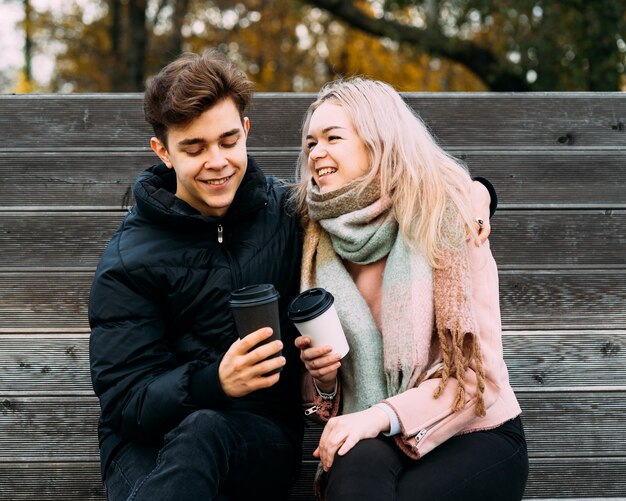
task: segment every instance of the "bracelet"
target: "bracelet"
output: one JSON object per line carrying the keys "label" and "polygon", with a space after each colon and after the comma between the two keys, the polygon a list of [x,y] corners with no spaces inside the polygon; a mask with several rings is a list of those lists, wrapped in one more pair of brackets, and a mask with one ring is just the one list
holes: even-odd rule
{"label": "bracelet", "polygon": [[313,383],[318,394],[323,400],[333,400],[335,397],[337,393],[338,384],[337,383],[337,378],[335,379],[335,383],[333,391],[330,393],[325,393],[320,390],[317,385],[316,382],[315,378],[312,378],[313,382]]}

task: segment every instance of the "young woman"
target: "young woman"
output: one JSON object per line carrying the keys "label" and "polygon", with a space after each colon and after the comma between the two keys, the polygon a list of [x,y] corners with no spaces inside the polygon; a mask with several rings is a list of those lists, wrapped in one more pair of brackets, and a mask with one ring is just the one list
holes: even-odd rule
{"label": "young woman", "polygon": [[301,288],[322,287],[332,292],[351,349],[342,360],[328,347],[312,347],[307,336],[295,340],[308,373],[304,391],[315,396],[314,412],[327,423],[315,453],[328,477],[325,492],[328,500],[521,500],[528,473],[527,451],[518,402],[510,386],[502,352],[497,270],[487,242],[480,245],[473,207],[481,206],[480,194],[465,168],[440,148],[421,121],[390,86],[382,82],[358,78],[333,82],[325,86],[309,109],[303,126],[302,181],[294,195],[306,226]]}

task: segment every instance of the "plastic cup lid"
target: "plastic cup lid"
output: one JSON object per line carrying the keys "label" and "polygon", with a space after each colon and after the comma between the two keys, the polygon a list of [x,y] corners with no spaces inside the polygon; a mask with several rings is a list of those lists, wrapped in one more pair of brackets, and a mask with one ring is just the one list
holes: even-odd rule
{"label": "plastic cup lid", "polygon": [[239,307],[254,306],[273,301],[280,297],[274,286],[271,284],[256,284],[238,289],[232,292],[229,302],[230,305]]}
{"label": "plastic cup lid", "polygon": [[314,288],[302,292],[291,301],[288,307],[288,316],[292,321],[297,323],[311,320],[321,315],[329,309],[334,302],[334,298],[331,293],[322,288]]}

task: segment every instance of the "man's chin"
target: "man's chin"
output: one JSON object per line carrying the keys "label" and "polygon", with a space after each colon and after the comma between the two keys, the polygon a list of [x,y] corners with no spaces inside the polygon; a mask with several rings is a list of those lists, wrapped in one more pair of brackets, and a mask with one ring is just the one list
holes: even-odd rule
{"label": "man's chin", "polygon": [[218,217],[224,216],[232,204],[234,196],[230,196],[220,200],[213,199],[209,200],[205,200],[205,204],[206,208],[204,215]]}

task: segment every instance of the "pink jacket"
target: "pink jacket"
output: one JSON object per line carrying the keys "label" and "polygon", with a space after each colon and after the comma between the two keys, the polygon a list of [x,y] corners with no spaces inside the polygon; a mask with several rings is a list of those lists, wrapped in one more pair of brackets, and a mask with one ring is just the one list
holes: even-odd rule
{"label": "pink jacket", "polygon": [[[383,401],[394,410],[401,424],[401,433],[395,437],[398,446],[411,458],[417,459],[453,436],[474,431],[494,428],[520,414],[521,410],[509,382],[508,371],[503,358],[499,297],[498,273],[488,242],[477,248],[471,239],[468,244],[471,273],[474,313],[480,329],[479,335],[485,374],[485,388],[484,395],[486,415],[481,417],[475,415],[475,401],[476,379],[471,368],[465,378],[467,400],[464,409],[453,414],[451,407],[457,386],[455,378],[449,379],[443,393],[437,398],[432,397],[439,384],[439,378],[426,379],[419,386]],[[317,421],[325,421],[338,414],[340,394],[331,402],[325,402],[316,394],[311,377],[306,373],[303,382],[303,393],[305,405],[311,418]],[[431,372],[435,373],[438,367],[433,367]]]}
{"label": "pink jacket", "polygon": [[480,329],[479,335],[485,374],[485,388],[484,395],[486,415],[478,418],[475,413],[475,399],[476,379],[471,368],[465,378],[467,400],[464,408],[455,414],[450,411],[457,384],[455,379],[450,379],[439,398],[434,398],[433,394],[439,383],[439,378],[427,379],[418,386],[383,401],[394,410],[399,419],[402,432],[395,437],[398,444],[406,454],[416,460],[452,436],[474,431],[494,428],[520,414],[521,410],[509,382],[508,372],[503,356],[497,267],[487,242],[478,248],[470,239],[468,246],[471,273],[474,314]]}

